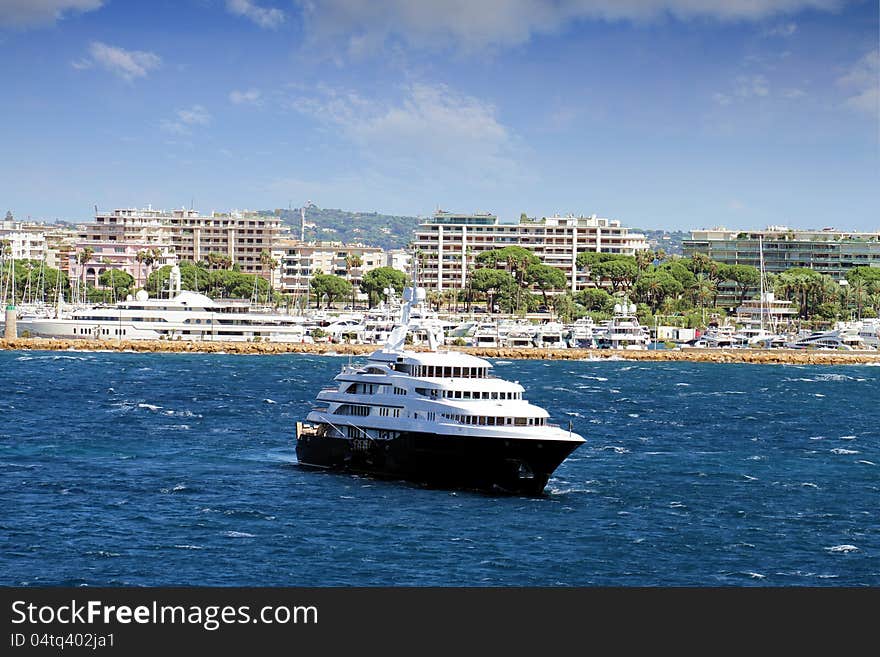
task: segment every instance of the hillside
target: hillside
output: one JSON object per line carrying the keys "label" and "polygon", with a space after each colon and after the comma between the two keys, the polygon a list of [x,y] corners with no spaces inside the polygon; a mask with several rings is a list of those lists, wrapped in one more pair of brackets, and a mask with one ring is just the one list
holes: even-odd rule
{"label": "hillside", "polygon": [[682,240],[690,238],[690,231],[674,231],[656,230],[633,228],[633,232],[643,233],[646,237],[651,248],[655,250],[662,249],[668,254],[683,255]]}
{"label": "hillside", "polygon": [[[371,212],[350,212],[338,209],[320,208],[311,206],[306,209],[306,219],[305,240],[327,240],[378,246],[386,250],[405,248],[412,239],[414,230],[420,221],[419,217],[388,215]],[[299,237],[301,217],[299,208],[268,211],[280,216],[283,222],[291,227],[291,237]]]}

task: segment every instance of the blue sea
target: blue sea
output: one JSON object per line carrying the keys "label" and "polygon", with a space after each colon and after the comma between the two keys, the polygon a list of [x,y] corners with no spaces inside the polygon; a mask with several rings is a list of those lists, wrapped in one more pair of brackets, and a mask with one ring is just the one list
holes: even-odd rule
{"label": "blue sea", "polygon": [[542,498],[499,497],[302,469],[296,463],[293,426],[306,414],[315,395],[350,360],[346,357],[0,351],[0,584],[6,585],[507,586],[879,586],[880,578],[880,368],[867,366],[832,367],[609,361],[494,361],[496,375],[525,383],[528,397],[588,440],[557,469]]}

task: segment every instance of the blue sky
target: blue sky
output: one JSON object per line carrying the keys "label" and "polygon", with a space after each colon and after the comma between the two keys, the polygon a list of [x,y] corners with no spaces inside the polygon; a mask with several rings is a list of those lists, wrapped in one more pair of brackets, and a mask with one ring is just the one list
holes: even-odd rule
{"label": "blue sky", "polygon": [[144,206],[210,209],[297,207],[309,199],[321,207],[425,215],[436,209],[496,211],[504,220],[557,213],[597,214],[646,228],[688,229],[702,227],[756,228],[771,224],[880,231],[880,129],[878,125],[878,2],[871,0],[460,0],[409,2],[405,0],[0,0],[0,79],[4,87],[0,204],[21,218],[87,220],[93,208]]}

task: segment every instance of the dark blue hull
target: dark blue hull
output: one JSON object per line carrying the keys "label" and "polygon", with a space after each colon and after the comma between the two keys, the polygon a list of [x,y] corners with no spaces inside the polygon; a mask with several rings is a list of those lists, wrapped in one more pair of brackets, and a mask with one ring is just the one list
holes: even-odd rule
{"label": "dark blue hull", "polygon": [[301,435],[297,441],[296,452],[300,464],[347,472],[414,481],[434,487],[477,490],[495,493],[525,495],[540,495],[554,471],[580,443],[568,441],[492,438],[405,432],[390,440],[348,439],[319,435]]}

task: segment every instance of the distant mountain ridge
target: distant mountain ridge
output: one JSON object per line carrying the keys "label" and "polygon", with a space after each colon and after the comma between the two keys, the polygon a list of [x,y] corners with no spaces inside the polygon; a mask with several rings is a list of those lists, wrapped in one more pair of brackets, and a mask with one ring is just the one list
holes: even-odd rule
{"label": "distant mountain ridge", "polygon": [[[375,212],[356,212],[310,206],[306,210],[306,221],[305,236],[306,240],[317,240],[338,241],[348,243],[362,243],[368,246],[377,246],[387,250],[406,248],[412,240],[414,231],[424,217],[382,214]],[[672,231],[631,228],[635,232],[644,233],[653,249],[661,248],[668,254],[682,255],[682,240],[689,238],[689,231]],[[283,222],[291,227],[291,237],[298,237],[301,223],[300,208],[268,210],[264,213],[279,216]]]}

